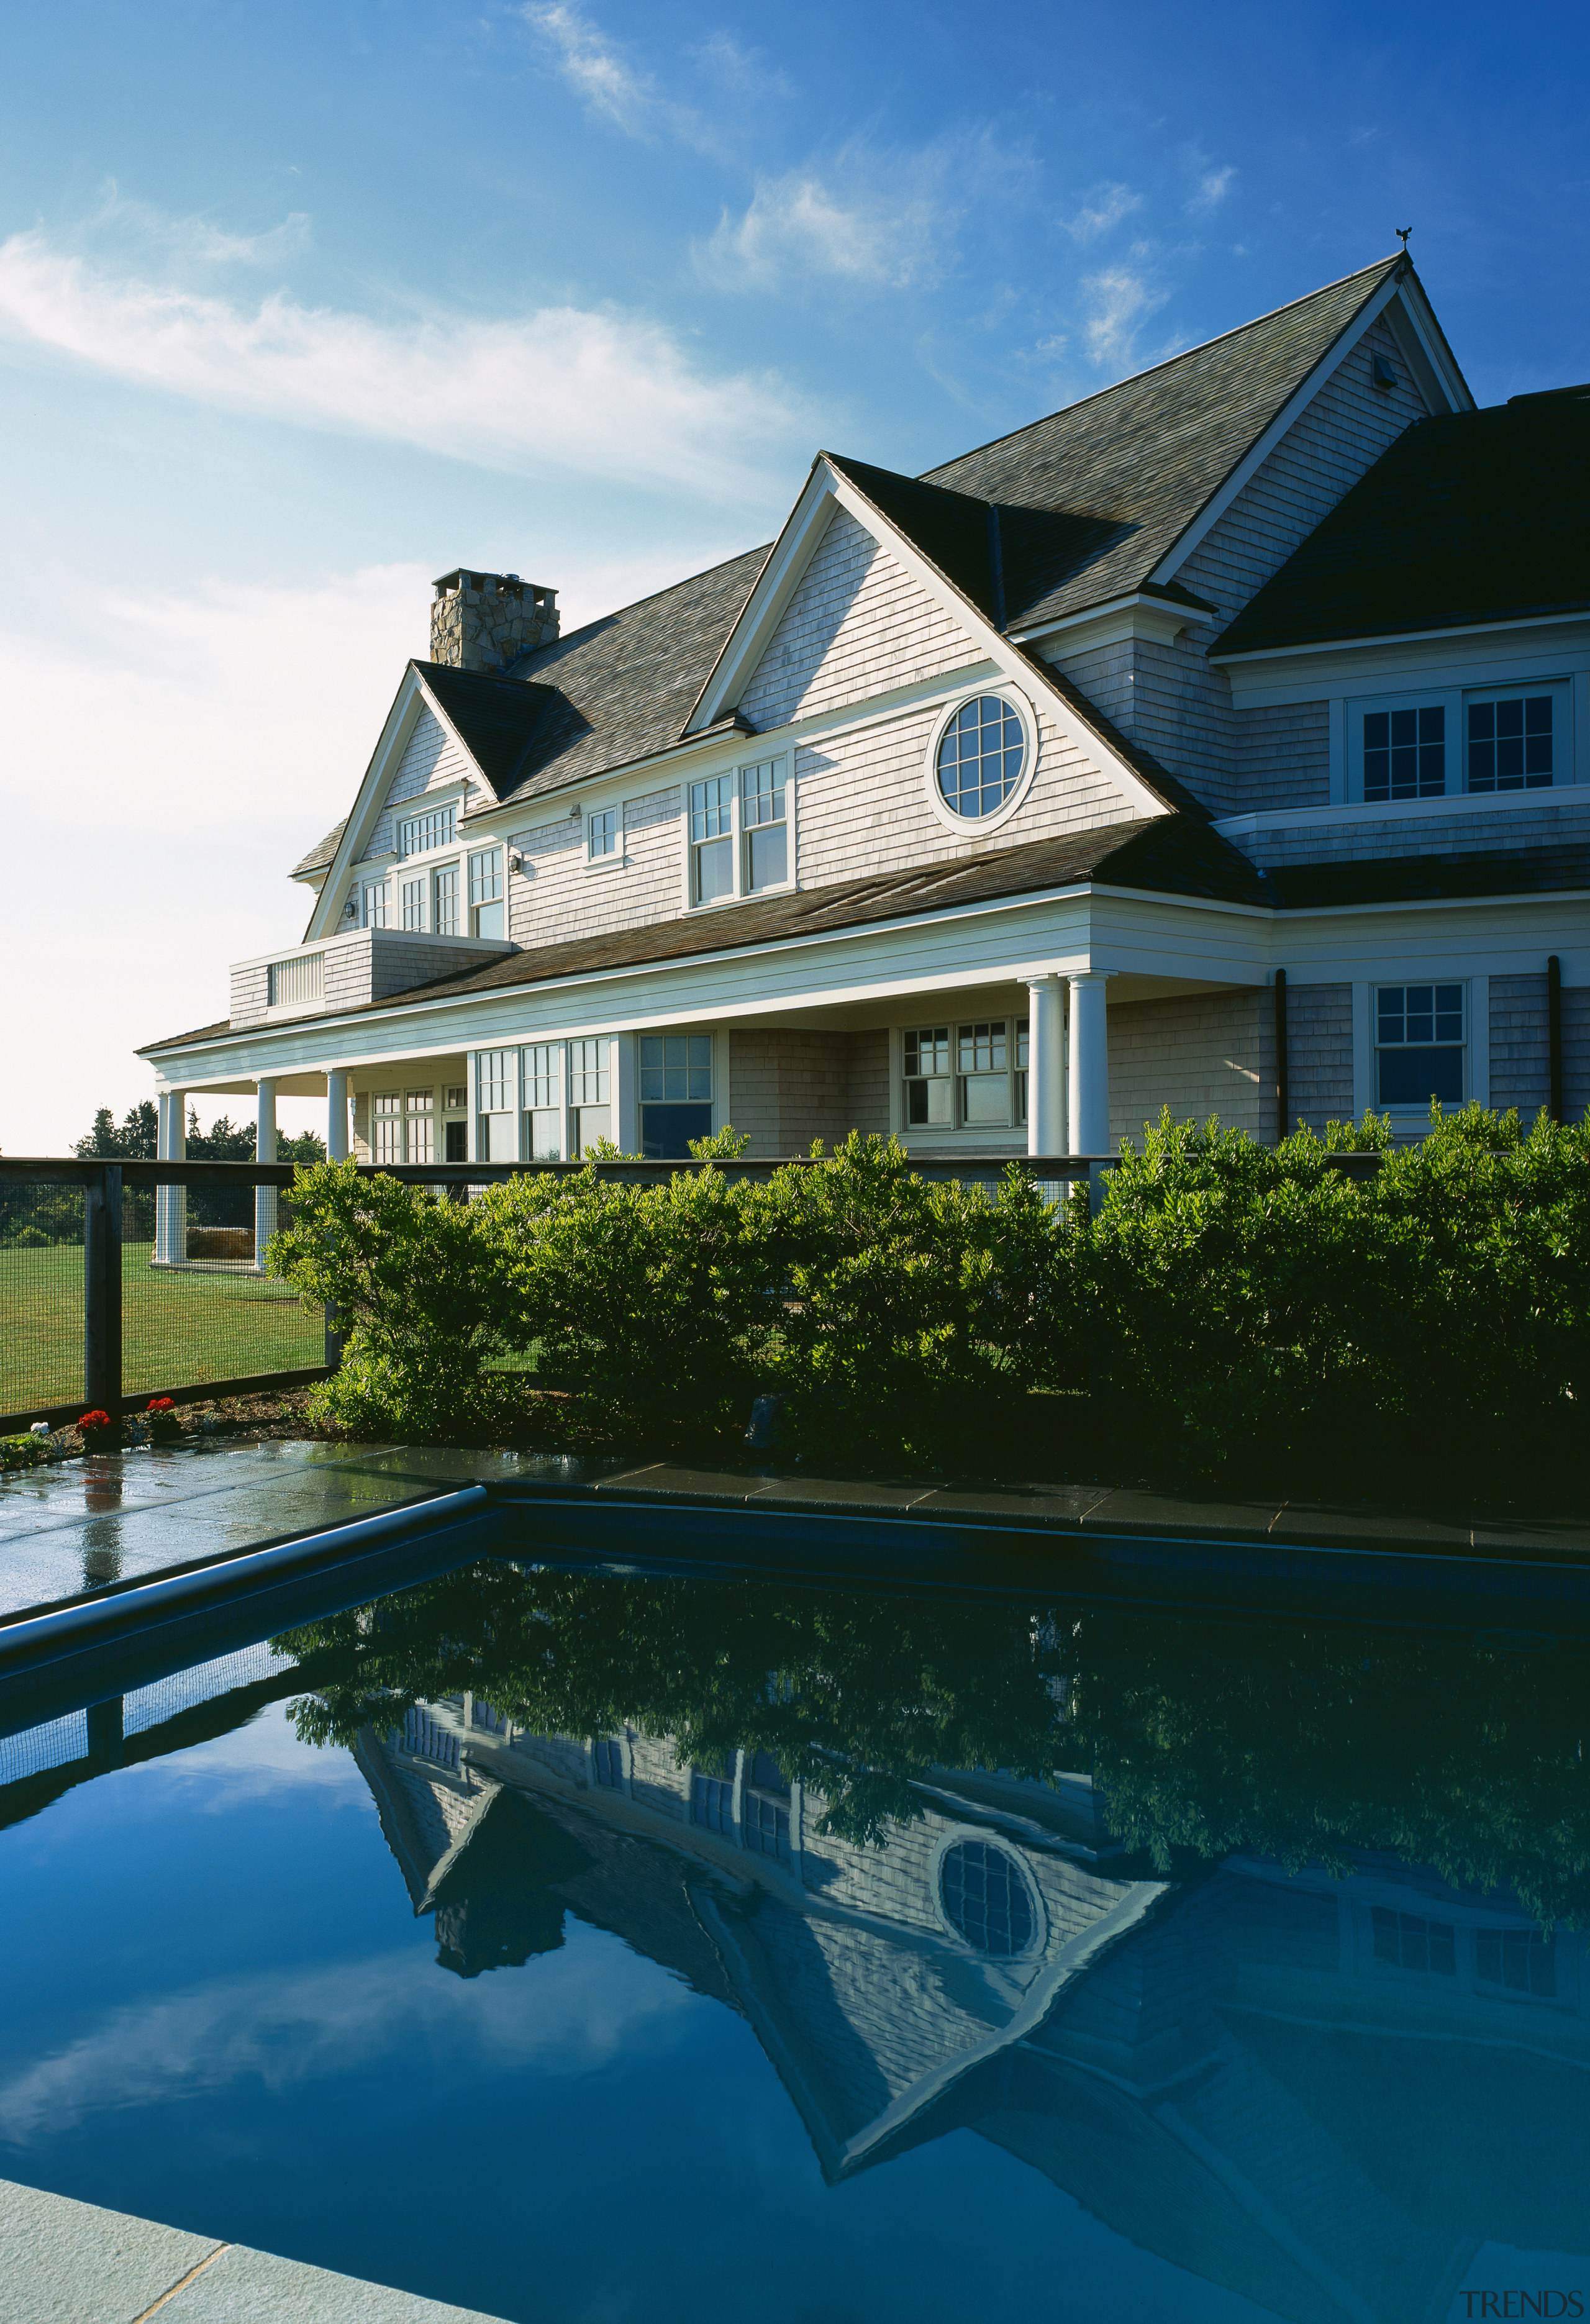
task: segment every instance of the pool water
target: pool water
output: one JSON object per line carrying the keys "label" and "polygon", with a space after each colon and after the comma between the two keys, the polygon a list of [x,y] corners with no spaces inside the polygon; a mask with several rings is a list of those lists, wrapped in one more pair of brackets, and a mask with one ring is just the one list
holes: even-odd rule
{"label": "pool water", "polygon": [[491,1560],[0,1742],[0,2175],[516,2319],[952,2319],[979,2315],[1431,2319],[1484,2312],[1474,2292],[1590,2286],[1589,1785],[1583,1752],[1586,1661],[1571,1640],[1198,1617],[1023,1600],[561,1571]]}

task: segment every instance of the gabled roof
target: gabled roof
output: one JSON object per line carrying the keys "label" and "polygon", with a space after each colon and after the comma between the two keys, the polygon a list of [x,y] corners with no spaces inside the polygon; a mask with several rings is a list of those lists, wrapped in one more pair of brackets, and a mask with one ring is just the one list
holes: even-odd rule
{"label": "gabled roof", "polygon": [[1410,271],[1400,256],[1389,258],[928,473],[923,483],[999,503],[1004,555],[1006,624],[1026,628],[1140,590],[1266,429],[1390,278]]}
{"label": "gabled roof", "polygon": [[418,661],[414,664],[426,687],[465,746],[485,783],[499,800],[510,793],[533,733],[555,699],[548,687],[539,683],[522,684],[501,675],[467,671],[433,661]]}
{"label": "gabled roof", "polygon": [[333,861],[349,819],[347,816],[293,867],[289,876],[293,879],[300,879],[328,868]]}
{"label": "gabled roof", "polygon": [[1430,631],[1590,609],[1590,386],[1512,399],[1507,405],[1426,419],[1400,436],[1216,640],[1210,654],[1225,656],[1339,640]]}

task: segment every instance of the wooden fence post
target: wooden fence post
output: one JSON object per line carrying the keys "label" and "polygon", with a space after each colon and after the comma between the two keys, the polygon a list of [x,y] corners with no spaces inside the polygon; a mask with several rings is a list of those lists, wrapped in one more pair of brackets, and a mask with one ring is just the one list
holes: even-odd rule
{"label": "wooden fence post", "polygon": [[122,1401],[122,1225],[123,1175],[119,1167],[108,1164],[85,1182],[84,1259],[84,1337],[83,1394],[88,1407],[104,1409],[115,1422],[120,1418]]}

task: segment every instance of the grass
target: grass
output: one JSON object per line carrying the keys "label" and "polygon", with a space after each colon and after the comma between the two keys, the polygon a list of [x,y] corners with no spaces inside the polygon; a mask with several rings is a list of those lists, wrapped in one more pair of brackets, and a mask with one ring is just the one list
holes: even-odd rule
{"label": "grass", "polygon": [[[286,1285],[253,1277],[153,1270],[149,1243],[123,1245],[123,1379],[125,1395],[153,1394],[178,1387],[313,1366],[324,1360],[324,1323],[320,1309],[306,1310]],[[79,1246],[0,1251],[0,1412],[72,1403],[82,1397],[83,1263]]]}

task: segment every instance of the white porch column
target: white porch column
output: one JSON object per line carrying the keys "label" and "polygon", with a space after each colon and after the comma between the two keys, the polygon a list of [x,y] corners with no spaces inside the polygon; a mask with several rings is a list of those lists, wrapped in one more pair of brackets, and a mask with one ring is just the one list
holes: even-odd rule
{"label": "white porch column", "polygon": [[1069,1149],[1072,1153],[1103,1156],[1109,1150],[1109,1089],[1105,973],[1086,972],[1070,975]]}
{"label": "white porch column", "polygon": [[1066,1151],[1066,1109],[1063,994],[1058,975],[1028,979],[1030,997],[1027,1104],[1029,1156],[1057,1156]]}
{"label": "white porch column", "polygon": [[620,1151],[626,1154],[640,1152],[637,1071],[637,1037],[632,1034],[622,1034],[613,1038],[611,1047],[611,1087],[613,1094],[613,1137]]}
{"label": "white porch column", "polygon": [[329,1160],[339,1161],[347,1159],[349,1150],[348,1077],[346,1070],[328,1070],[327,1077],[328,1093],[327,1153]]}
{"label": "white porch column", "polygon": [[[155,1244],[153,1256],[157,1264],[175,1264],[186,1259],[186,1190],[177,1185],[156,1188]],[[158,1095],[157,1158],[177,1160],[185,1159],[187,1093],[181,1090],[170,1090]]]}
{"label": "white porch column", "polygon": [[[274,1080],[260,1079],[256,1090],[256,1160],[271,1164],[276,1160],[277,1141]],[[277,1229],[277,1190],[273,1186],[255,1186],[255,1267],[263,1272],[267,1244]]]}

